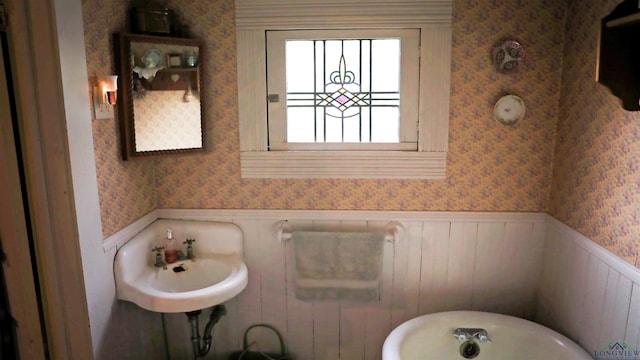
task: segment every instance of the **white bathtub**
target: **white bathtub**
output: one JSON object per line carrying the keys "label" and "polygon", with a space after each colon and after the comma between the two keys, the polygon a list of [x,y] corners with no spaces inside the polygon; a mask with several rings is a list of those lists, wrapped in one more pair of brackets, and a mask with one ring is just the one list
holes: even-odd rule
{"label": "white bathtub", "polygon": [[471,341],[480,347],[475,360],[539,360],[582,360],[593,359],[584,350],[563,335],[541,325],[519,318],[499,314],[471,311],[453,311],[430,314],[411,319],[394,329],[385,340],[382,353],[382,360],[456,360],[465,359],[461,353],[461,346],[468,346],[468,342],[459,340],[452,335],[457,328],[480,328],[486,330],[491,342],[483,343],[476,338]]}

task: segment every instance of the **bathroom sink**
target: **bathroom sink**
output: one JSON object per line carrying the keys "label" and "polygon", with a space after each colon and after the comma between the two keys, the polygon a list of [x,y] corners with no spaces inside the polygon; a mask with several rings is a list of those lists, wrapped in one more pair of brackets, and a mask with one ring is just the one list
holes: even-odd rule
{"label": "bathroom sink", "polygon": [[[130,301],[147,310],[165,313],[190,312],[210,307],[224,302],[236,296],[246,287],[248,279],[247,267],[242,259],[242,232],[236,225],[229,223],[177,220],[157,220],[122,246],[117,253],[114,262],[114,271],[116,283],[116,292],[119,299]],[[196,239],[194,246],[195,260],[184,259],[162,267],[155,266],[155,256],[152,250],[155,246],[162,245],[168,228],[173,230],[174,236],[180,247],[185,239]]]}
{"label": "bathroom sink", "polygon": [[195,291],[219,284],[226,279],[238,273],[241,266],[241,262],[234,262],[234,259],[220,256],[213,256],[209,255],[206,257],[201,257],[195,261],[188,260],[184,261],[179,261],[168,266],[168,270],[160,269],[148,273],[149,277],[147,280],[150,287],[155,290],[173,293]]}

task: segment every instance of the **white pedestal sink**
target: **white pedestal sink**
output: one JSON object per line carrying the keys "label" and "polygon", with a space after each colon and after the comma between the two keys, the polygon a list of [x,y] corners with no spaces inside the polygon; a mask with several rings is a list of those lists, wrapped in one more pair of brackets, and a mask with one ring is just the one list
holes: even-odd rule
{"label": "white pedestal sink", "polygon": [[[147,310],[165,313],[189,312],[204,309],[224,302],[238,295],[247,286],[248,272],[242,256],[243,238],[241,230],[236,224],[206,221],[164,220],[155,221],[120,248],[115,257],[114,270],[117,298],[130,301]],[[163,268],[155,266],[155,255],[152,249],[156,246],[162,246],[169,228],[173,230],[174,238],[186,255],[186,245],[182,244],[185,239],[196,239],[194,245],[195,260],[180,260]]]}

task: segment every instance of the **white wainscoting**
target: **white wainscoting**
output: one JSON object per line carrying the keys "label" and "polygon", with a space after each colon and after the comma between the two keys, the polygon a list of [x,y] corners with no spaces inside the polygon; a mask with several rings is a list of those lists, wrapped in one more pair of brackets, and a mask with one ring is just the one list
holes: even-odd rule
{"label": "white wainscoting", "polygon": [[579,344],[591,354],[596,350],[601,350],[611,342],[625,343],[634,349],[640,348],[640,271],[623,260],[557,220],[548,217],[545,253],[543,261],[544,275],[541,283],[536,321],[561,332]]}
{"label": "white wainscoting", "polygon": [[[301,360],[380,359],[383,341],[390,331],[402,322],[422,314],[448,310],[469,309],[497,312],[532,319],[536,310],[538,285],[541,279],[544,238],[547,215],[538,213],[395,212],[361,211],[267,211],[245,210],[158,210],[108,240],[105,248],[117,247],[129,237],[121,234],[134,234],[149,221],[156,218],[226,221],[238,224],[244,233],[245,260],[249,269],[249,285],[239,296],[225,303],[228,313],[214,329],[214,347],[206,359],[226,359],[230,352],[241,349],[243,332],[250,324],[267,323],[279,328],[286,341],[289,350]],[[296,299],[293,287],[290,243],[277,241],[273,227],[280,220],[287,220],[295,228],[337,230],[382,229],[389,221],[399,221],[405,229],[405,237],[394,244],[386,243],[384,252],[382,298],[380,303],[356,305],[332,301],[303,302]],[[165,320],[168,336],[168,349],[171,360],[192,358],[189,327],[185,314],[166,314]],[[157,315],[149,325],[135,323],[141,316],[131,316],[130,328],[140,327],[140,331],[161,333]],[[261,331],[255,338],[264,350],[277,351],[276,341]],[[203,312],[201,321],[206,322],[208,310]],[[160,338],[147,334],[145,338]]]}
{"label": "white wainscoting", "polygon": [[[225,303],[228,313],[214,329],[214,347],[206,359],[226,359],[229,353],[242,347],[242,333],[251,324],[263,322],[276,326],[283,334],[292,353],[300,360],[327,359],[379,359],[383,340],[391,329],[406,320],[422,314],[455,309],[473,309],[505,313],[535,320],[567,335],[592,354],[610,342],[624,342],[633,348],[640,347],[640,271],[552,217],[542,213],[507,213],[318,211],[193,210],[156,210],[104,241],[105,256],[113,259],[115,249],[157,218],[208,220],[235,222],[242,228],[245,238],[245,257],[250,273],[249,286],[237,298]],[[285,219],[298,226],[343,230],[382,227],[389,221],[399,221],[406,229],[405,238],[385,248],[382,303],[357,306],[335,302],[303,302],[295,299],[292,283],[290,244],[278,242],[272,228],[277,221]],[[108,330],[99,341],[102,345],[96,359],[131,359],[150,358],[178,360],[192,358],[189,328],[185,314],[166,314],[165,319],[169,357],[165,357],[161,316],[141,309],[131,303],[114,299]],[[275,350],[275,342],[265,333],[257,333],[256,340],[267,350]],[[113,286],[114,279],[98,279],[106,286]],[[205,322],[209,311],[204,311],[201,321]]]}

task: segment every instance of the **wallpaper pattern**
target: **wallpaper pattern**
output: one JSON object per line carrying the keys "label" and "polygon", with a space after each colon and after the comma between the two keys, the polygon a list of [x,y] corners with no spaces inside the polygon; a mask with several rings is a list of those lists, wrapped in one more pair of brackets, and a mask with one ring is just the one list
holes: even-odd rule
{"label": "wallpaper pattern", "polygon": [[623,111],[619,100],[605,87],[595,82],[600,19],[610,13],[621,0],[593,1],[586,5],[584,1],[570,0],[568,12],[566,42],[563,69],[562,94],[553,177],[549,210],[552,215],[640,268],[640,231],[640,113]]}
{"label": "wallpaper pattern", "polygon": [[[155,208],[324,209],[397,210],[546,211],[559,97],[565,4],[555,1],[454,1],[453,48],[450,136],[447,176],[446,180],[340,180],[240,179],[234,16],[233,0],[184,1],[168,1],[167,6],[177,10],[195,35],[204,39],[207,51],[202,63],[206,70],[203,80],[208,91],[205,99],[208,149],[207,154],[160,159],[124,162],[120,159],[116,120],[93,120],[104,236],[108,236]],[[120,0],[83,0],[83,6],[89,75],[112,72],[111,43],[110,33],[125,29],[128,2]],[[495,72],[490,63],[491,48],[505,39],[515,39],[523,44],[527,53],[526,63],[516,74],[506,75]],[[492,109],[496,100],[507,93],[518,94],[527,104],[527,116],[515,126],[505,127],[492,119]]]}
{"label": "wallpaper pattern", "polygon": [[[207,99],[210,117],[211,151],[206,155],[159,161],[156,170],[164,176],[157,177],[159,206],[170,208],[345,209],[376,210],[435,210],[542,211],[546,208],[559,88],[560,69],[556,61],[562,50],[562,22],[547,20],[564,18],[564,7],[541,2],[521,7],[515,2],[456,2],[454,8],[453,53],[450,148],[446,180],[430,181],[320,179],[316,180],[240,179],[237,108],[234,21],[232,2],[210,2],[210,8],[193,10],[194,5],[179,6],[193,24],[192,29],[206,37],[211,58],[205,60],[211,67],[205,78],[206,86],[213,90],[213,98]],[[499,74],[491,67],[490,52],[493,45],[515,33],[527,48],[531,59],[519,73],[511,76]],[[509,92],[521,94],[530,109],[525,120],[513,127],[504,127],[493,120],[491,111],[496,99]],[[533,33],[527,31],[532,28],[544,30]]]}
{"label": "wallpaper pattern", "polygon": [[[233,0],[192,1],[172,0],[165,5],[178,11],[196,36],[203,38],[206,46],[204,84],[207,90],[204,100],[207,129],[208,153],[155,160],[121,162],[116,120],[93,120],[104,237],[112,234],[155,208],[322,209],[481,211],[547,211],[560,88],[561,64],[566,3],[555,1],[490,0],[473,2],[454,0],[451,109],[447,178],[442,180],[240,179],[234,14]],[[110,33],[124,30],[127,8],[120,0],[83,0],[89,75],[112,72],[111,44]],[[506,38],[522,42],[528,58],[523,67],[511,75],[500,74],[493,69],[490,59],[491,49]],[[492,119],[492,109],[498,98],[510,93],[523,97],[527,107],[527,116],[514,126],[503,126]]]}
{"label": "wallpaper pattern", "polygon": [[[152,160],[122,162],[118,124],[114,119],[109,120],[92,120],[98,186],[103,232],[105,237],[139,218],[157,207],[157,197],[155,189],[155,164]],[[82,1],[88,76],[92,78],[101,75],[114,73],[113,45],[111,36],[125,27],[128,4],[119,0],[101,1]]]}
{"label": "wallpaper pattern", "polygon": [[[116,120],[93,120],[93,127],[104,236],[108,236],[155,208],[324,209],[395,210],[546,211],[639,267],[640,227],[640,114],[622,111],[617,99],[604,87],[594,82],[599,20],[621,1],[568,1],[568,5],[557,1],[492,0],[472,2],[454,0],[453,49],[450,136],[447,176],[446,180],[311,180],[241,179],[239,170],[234,13],[233,0],[193,1],[173,0],[166,5],[177,10],[190,26],[196,36],[204,38],[208,49],[205,74],[208,153],[164,159],[123,162],[120,158],[119,137]],[[83,6],[89,75],[113,73],[112,44],[110,34],[125,29],[128,3],[117,0],[83,0]],[[490,67],[490,50],[504,39],[515,39],[522,43],[528,53],[523,69],[512,75],[499,74]],[[491,110],[498,97],[512,92],[523,98],[527,106],[527,117],[513,127],[500,126],[491,118]]]}

